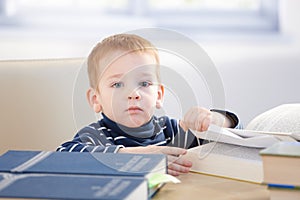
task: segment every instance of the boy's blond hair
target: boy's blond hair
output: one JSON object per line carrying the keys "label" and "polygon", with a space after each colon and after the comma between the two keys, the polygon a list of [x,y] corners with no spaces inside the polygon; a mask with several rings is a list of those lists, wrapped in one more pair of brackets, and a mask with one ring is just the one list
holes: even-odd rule
{"label": "boy's blond hair", "polygon": [[[119,57],[128,53],[148,53],[152,54],[155,58],[157,66],[159,66],[159,59],[158,52],[155,46],[153,45],[147,40],[139,36],[132,34],[117,34],[104,39],[98,43],[93,49],[88,57],[88,73],[90,85],[92,88],[96,89],[101,75],[107,66],[108,66],[115,60],[119,58]],[[160,80],[159,69],[157,69],[157,78],[159,82]]]}

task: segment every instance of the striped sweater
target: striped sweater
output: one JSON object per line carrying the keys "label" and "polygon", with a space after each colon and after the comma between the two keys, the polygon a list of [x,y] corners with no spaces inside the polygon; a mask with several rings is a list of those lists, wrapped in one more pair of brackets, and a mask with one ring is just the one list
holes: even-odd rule
{"label": "striped sweater", "polygon": [[[179,126],[178,120],[168,118],[167,116],[159,117],[153,116],[151,120],[143,126],[136,128],[131,128],[120,125],[111,120],[103,114],[103,118],[102,119],[83,128],[76,134],[72,141],[65,142],[57,148],[57,151],[80,152],[93,152],[112,153],[116,153],[120,148],[152,145],[167,146],[174,146],[184,148],[190,148],[200,144],[197,139],[190,131],[186,132]],[[238,118],[232,113],[226,111],[226,115],[233,119],[234,124],[238,125]]]}

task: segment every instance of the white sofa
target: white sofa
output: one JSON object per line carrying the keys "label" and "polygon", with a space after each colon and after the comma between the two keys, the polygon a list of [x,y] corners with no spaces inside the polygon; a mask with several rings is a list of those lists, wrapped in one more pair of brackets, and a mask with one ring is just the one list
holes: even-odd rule
{"label": "white sofa", "polygon": [[1,138],[0,153],[2,153],[9,149],[51,150],[55,150],[58,145],[62,142],[73,137],[76,127],[73,120],[72,105],[72,88],[78,71],[84,59],[50,59],[48,60],[30,60],[0,61],[0,88],[1,93],[0,106],[0,134]]}

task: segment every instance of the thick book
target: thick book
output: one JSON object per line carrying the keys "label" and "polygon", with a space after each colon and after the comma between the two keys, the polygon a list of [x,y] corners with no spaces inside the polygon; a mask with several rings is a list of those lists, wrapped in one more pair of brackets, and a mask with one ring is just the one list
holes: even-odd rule
{"label": "thick book", "polygon": [[[13,151],[11,150],[0,156],[0,172],[6,176],[0,176],[0,197],[37,198],[43,198],[76,199],[77,193],[89,191],[94,194],[89,188],[89,185],[85,186],[85,182],[92,181],[98,177],[109,181],[109,179],[120,181],[120,188],[126,187],[129,193],[125,196],[120,194],[120,199],[146,199],[152,196],[167,182],[179,182],[174,178],[167,174],[167,160],[165,155],[161,154],[135,154],[93,153],[38,151]],[[137,184],[145,185],[141,182],[146,182],[146,195],[131,189],[135,187],[140,188]],[[99,182],[99,188],[105,187],[111,185],[111,182],[107,182]],[[63,187],[64,184],[68,184],[67,189],[67,193],[62,192],[58,189]],[[99,196],[100,189],[95,198],[102,199],[111,199],[108,196]],[[82,195],[77,199],[92,199],[95,197]],[[27,183],[26,188],[22,190],[24,181]],[[57,189],[55,182],[60,185]],[[144,186],[140,186],[143,188],[138,190],[145,190]],[[119,199],[119,196],[113,198],[112,199]],[[74,194],[69,191],[76,191]],[[122,181],[126,178],[126,182]],[[112,191],[115,191],[114,186]]]}
{"label": "thick book", "polygon": [[263,163],[264,178],[263,183],[280,184],[293,185],[300,186],[300,175],[299,171],[300,167],[300,142],[279,142],[270,147],[263,150],[260,153]]}
{"label": "thick book", "polygon": [[109,153],[105,154],[101,153],[77,152],[63,152],[41,151],[8,151],[0,157],[0,172],[21,173],[39,173],[62,174],[73,174],[116,175],[123,176],[121,175],[129,176],[147,176],[154,173],[167,174],[167,159],[165,155],[161,154],[120,154]]}
{"label": "thick book", "polygon": [[211,175],[238,180],[250,182],[255,183],[262,183],[263,179],[263,174],[262,161],[259,155],[261,148],[257,148],[240,146],[236,145],[217,142],[211,142],[206,144],[196,147],[189,149],[187,154],[185,156],[187,159],[193,162],[193,165],[191,169],[192,172],[196,172]]}
{"label": "thick book", "polygon": [[149,199],[151,195],[148,187],[147,180],[143,177],[121,176],[109,176],[87,175],[44,174],[41,173],[37,174],[25,173],[27,174],[16,174],[0,173],[0,197],[5,198],[23,198],[54,199],[77,199],[81,200],[86,199],[102,199],[111,200],[109,199],[117,200],[119,199],[134,200],[138,199],[145,200]]}

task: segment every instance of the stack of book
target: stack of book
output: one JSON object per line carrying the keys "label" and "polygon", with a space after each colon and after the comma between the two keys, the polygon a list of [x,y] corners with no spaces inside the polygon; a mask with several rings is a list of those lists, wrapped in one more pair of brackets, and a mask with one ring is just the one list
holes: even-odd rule
{"label": "stack of book", "polygon": [[154,177],[167,176],[167,159],[165,155],[159,154],[116,154],[110,153],[106,154],[100,153],[90,153],[35,151],[8,151],[0,157],[0,197],[11,198],[28,198],[51,199],[148,199],[155,194],[164,181],[156,184],[150,184],[150,180]]}
{"label": "stack of book", "polygon": [[[199,146],[188,149],[188,153],[184,156],[193,163],[191,171],[210,175],[261,184],[263,181],[263,163],[259,152],[281,141],[292,141],[296,143],[300,138],[300,133],[296,132],[267,132],[267,127],[275,126],[274,120],[271,120],[272,116],[268,116],[268,121],[264,118],[261,120],[254,120],[248,127],[252,129],[236,129],[219,127],[215,125],[211,124],[207,131],[201,132],[190,130],[194,135],[200,139],[205,140],[204,144]],[[264,131],[259,130],[264,127]],[[264,126],[261,124],[264,122]]]}
{"label": "stack of book", "polygon": [[263,172],[264,174],[263,183],[267,185],[270,192],[270,199],[273,200],[281,199],[298,200],[300,199],[300,152],[300,142],[280,142],[275,144],[270,147],[265,149],[260,152],[263,162]]}
{"label": "stack of book", "polygon": [[262,183],[263,177],[262,162],[259,153],[262,149],[260,148],[247,147],[230,144],[223,143],[219,142],[212,142],[196,147],[189,149],[187,154],[183,156],[187,159],[194,163],[190,171],[194,172],[226,178],[244,181],[254,183]]}

